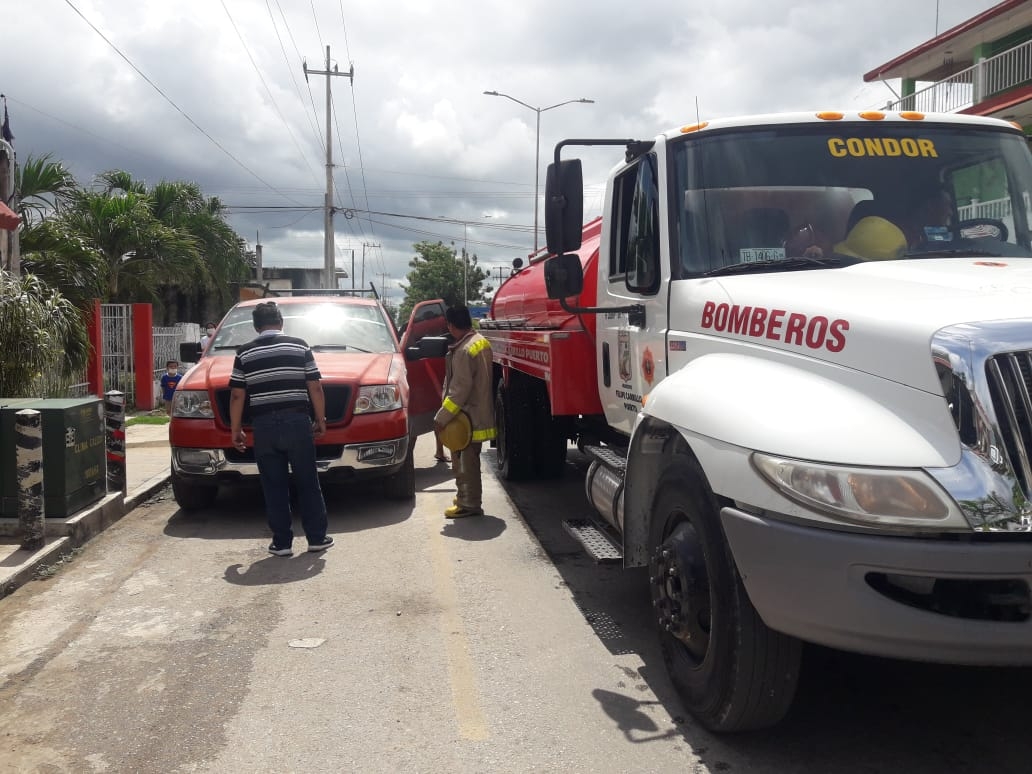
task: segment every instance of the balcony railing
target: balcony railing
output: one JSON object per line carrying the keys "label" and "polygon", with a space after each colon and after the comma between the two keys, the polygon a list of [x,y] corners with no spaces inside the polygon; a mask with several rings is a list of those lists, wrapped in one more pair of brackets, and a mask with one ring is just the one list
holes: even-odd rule
{"label": "balcony railing", "polygon": [[889,103],[885,108],[890,111],[913,110],[924,112],[956,112],[973,106],[991,97],[1032,80],[1032,40],[979,62],[945,80],[939,81],[897,101]]}

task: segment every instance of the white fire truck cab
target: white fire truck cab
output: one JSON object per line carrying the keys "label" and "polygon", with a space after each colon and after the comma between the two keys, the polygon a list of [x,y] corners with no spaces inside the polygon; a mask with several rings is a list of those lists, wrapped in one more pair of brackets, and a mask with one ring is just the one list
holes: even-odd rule
{"label": "white fire truck cab", "polygon": [[[976,665],[1032,664],[1032,160],[1022,131],[1005,121],[957,115],[828,112],[758,116],[686,126],[647,140],[571,140],[558,144],[546,183],[547,248],[501,287],[482,330],[493,341],[498,389],[499,466],[510,478],[559,475],[570,438],[594,457],[585,489],[601,520],[570,526],[597,554],[621,558],[626,566],[648,566],[656,623],[671,677],[689,711],[712,730],[739,730],[777,723],[791,705],[799,673],[802,640],[879,656]],[[602,218],[583,226],[580,160],[560,158],[571,145],[619,145],[626,155],[608,178]]]}

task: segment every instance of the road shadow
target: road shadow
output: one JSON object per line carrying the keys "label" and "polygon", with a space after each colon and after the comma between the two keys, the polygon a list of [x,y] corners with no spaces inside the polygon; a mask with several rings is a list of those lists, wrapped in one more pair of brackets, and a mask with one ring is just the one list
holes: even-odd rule
{"label": "road shadow", "polygon": [[506,530],[506,524],[503,519],[487,514],[483,516],[473,517],[452,520],[446,519],[442,527],[441,534],[448,537],[471,541],[481,541],[490,540],[498,537]]}
{"label": "road shadow", "polygon": [[[169,519],[163,532],[170,537],[208,539],[231,539],[265,537],[270,534],[266,522],[264,497],[260,486],[257,482],[221,487],[215,502],[208,508],[191,511],[177,510]],[[415,507],[415,500],[391,500],[384,497],[382,481],[361,482],[327,481],[322,486],[324,500],[326,504],[329,535],[340,535],[375,529],[403,522],[411,516]],[[294,513],[294,529],[297,534],[302,532],[295,499],[291,500]]]}
{"label": "road shadow", "polygon": [[[734,770],[753,762],[762,762],[762,770],[806,774],[853,774],[858,771],[918,774],[1016,773],[1029,771],[1032,741],[1027,732],[1027,697],[1032,694],[1032,668],[981,668],[927,664],[862,656],[806,644],[799,687],[792,708],[783,721],[772,729],[723,735],[710,733],[686,713],[666,671],[652,614],[647,568],[624,569],[619,565],[595,564],[560,524],[564,518],[594,518],[594,512],[583,495],[587,458],[571,447],[564,476],[556,482],[499,482],[544,550],[542,557],[561,577],[555,588],[565,587],[602,644],[613,655],[636,654],[646,666],[639,672],[615,664],[624,674],[618,692],[595,690],[594,697],[631,741],[646,741],[653,731],[634,695],[651,691],[709,770]],[[495,474],[493,451],[485,452],[484,470]]]}
{"label": "road shadow", "polygon": [[275,585],[307,580],[321,573],[327,562],[325,554],[309,552],[302,548],[300,552],[291,557],[268,556],[247,566],[237,563],[228,566],[224,573],[224,580],[234,585],[249,586]]}

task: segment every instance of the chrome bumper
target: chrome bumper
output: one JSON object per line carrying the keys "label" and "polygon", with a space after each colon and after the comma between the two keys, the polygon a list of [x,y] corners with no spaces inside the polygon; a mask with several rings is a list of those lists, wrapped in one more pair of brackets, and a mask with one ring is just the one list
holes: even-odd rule
{"label": "chrome bumper", "polygon": [[[409,439],[407,435],[399,438],[367,443],[344,445],[339,458],[317,458],[317,468],[321,474],[349,471],[359,474],[386,474],[403,463],[408,453]],[[259,473],[257,463],[253,461],[236,461],[227,458],[224,449],[172,447],[172,468],[174,473],[191,478],[228,478],[257,477]]]}

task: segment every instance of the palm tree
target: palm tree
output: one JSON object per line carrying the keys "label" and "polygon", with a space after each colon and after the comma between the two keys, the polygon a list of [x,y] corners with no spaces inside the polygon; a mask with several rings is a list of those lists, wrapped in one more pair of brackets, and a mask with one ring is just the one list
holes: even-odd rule
{"label": "palm tree", "polygon": [[77,235],[92,247],[101,258],[101,275],[105,289],[104,297],[109,301],[140,301],[157,297],[157,288],[162,284],[181,281],[193,274],[200,260],[197,240],[186,231],[168,226],[155,217],[151,209],[151,200],[147,195],[131,192],[118,195],[81,190],[67,206],[61,216],[69,232]]}
{"label": "palm tree", "polygon": [[232,295],[231,284],[247,277],[250,271],[244,242],[225,221],[223,205],[217,197],[206,198],[197,183],[182,181],[160,181],[148,190],[144,183],[135,179],[126,171],[112,170],[98,176],[98,181],[110,196],[119,191],[129,194],[146,195],[152,215],[167,227],[188,235],[195,241],[198,251],[198,262],[168,283],[182,291],[192,290],[214,295],[219,306],[227,306],[235,300]]}
{"label": "palm tree", "polygon": [[45,397],[61,395],[63,386],[82,373],[87,361],[90,345],[81,313],[69,300],[34,276],[17,277],[0,270],[0,339],[5,343],[0,349],[0,395],[15,397]]}
{"label": "palm tree", "polygon": [[74,194],[78,187],[71,173],[62,162],[53,160],[50,153],[37,157],[29,154],[24,163],[15,166],[15,191],[23,224],[27,226],[43,219],[48,212],[54,212]]}

